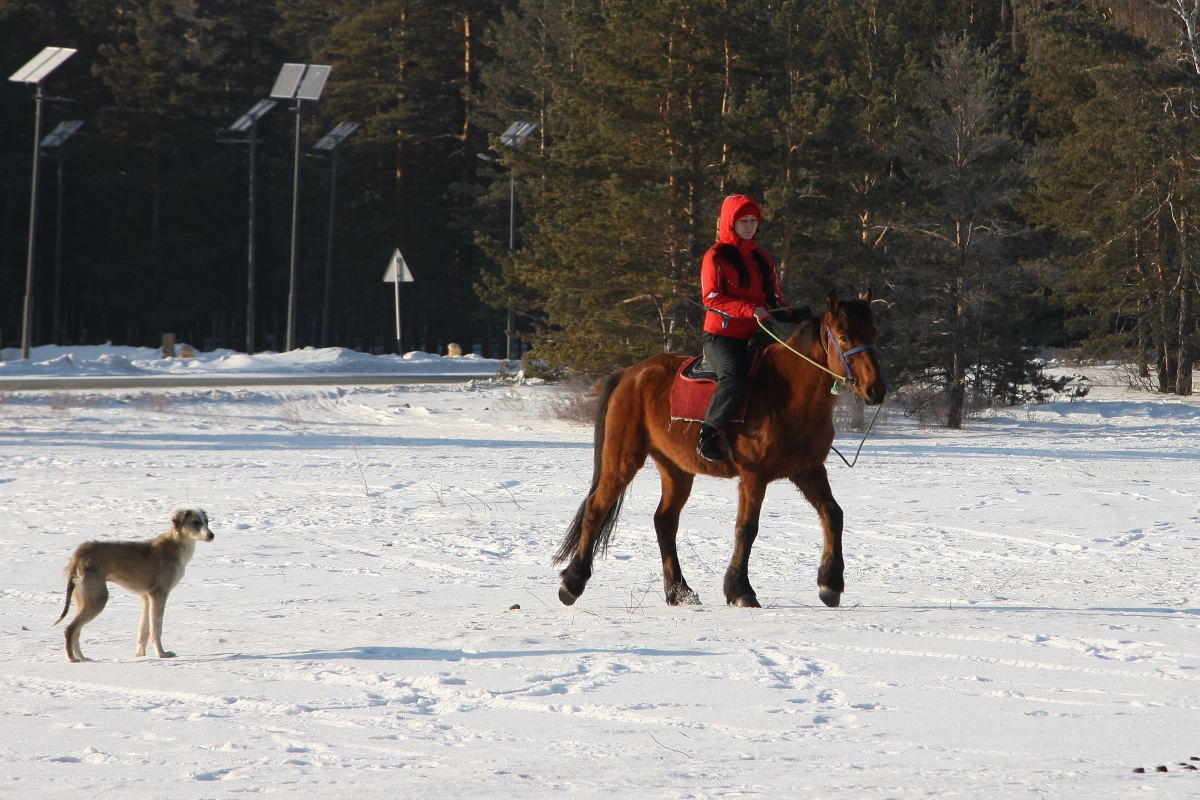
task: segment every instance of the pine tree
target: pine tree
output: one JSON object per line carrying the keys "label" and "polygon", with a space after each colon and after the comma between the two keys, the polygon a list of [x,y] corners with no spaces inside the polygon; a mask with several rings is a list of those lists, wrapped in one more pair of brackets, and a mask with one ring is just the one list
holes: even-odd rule
{"label": "pine tree", "polygon": [[338,20],[322,37],[313,58],[334,68],[314,127],[352,119],[363,124],[347,151],[346,185],[355,185],[360,200],[344,219],[364,246],[358,247],[355,262],[370,266],[347,274],[336,297],[338,313],[359,328],[378,317],[389,299],[378,287],[378,269],[394,246],[402,249],[417,281],[409,289],[412,304],[406,337],[409,344],[426,340],[425,331],[435,338],[469,336],[487,326],[476,312],[480,302],[473,288],[479,277],[471,234],[460,223],[469,198],[461,189],[473,183],[479,153],[487,146],[486,134],[474,120],[480,59],[487,58],[487,32],[499,16],[499,4],[474,0],[434,3],[399,0],[376,2],[346,0],[336,14]]}
{"label": "pine tree", "polygon": [[[972,339],[982,343],[985,324],[984,299],[997,291],[998,274],[1009,268],[999,247],[1005,234],[1014,233],[1007,204],[1019,191],[1024,171],[1015,141],[999,124],[998,65],[993,54],[982,53],[963,37],[944,37],[938,42],[935,64],[914,104],[920,116],[903,136],[904,166],[922,192],[923,202],[908,211],[900,224],[908,234],[922,244],[908,270],[914,279],[913,310],[924,304],[924,338],[940,363],[940,380],[948,396],[947,427],[960,428],[966,407],[968,381],[974,365],[969,351]],[[978,335],[968,324],[974,319]]]}
{"label": "pine tree", "polygon": [[1159,64],[1145,43],[1081,12],[1054,12],[1030,25],[1040,40],[1040,54],[1029,62],[1029,89],[1051,150],[1021,206],[1032,219],[1051,222],[1076,239],[1074,251],[1068,254],[1070,295],[1077,307],[1077,323],[1089,333],[1091,347],[1107,356],[1129,347],[1156,364],[1159,391],[1189,394],[1195,349],[1194,288],[1196,222],[1200,173],[1193,167],[1200,142],[1193,112],[1198,99],[1195,80],[1174,66]]}
{"label": "pine tree", "polygon": [[538,357],[583,368],[607,369],[662,350],[688,350],[697,347],[700,312],[696,287],[700,255],[711,242],[721,191],[733,191],[748,172],[741,161],[753,148],[745,144],[756,138],[770,142],[770,129],[753,129],[743,117],[761,44],[768,34],[770,17],[753,3],[608,0],[592,10],[576,6],[570,12],[571,59],[547,77],[553,88],[547,135],[552,143],[545,154],[505,153],[506,161],[526,176],[520,197],[526,216],[523,249],[510,256],[493,249],[493,256],[503,263],[505,279],[484,290],[498,305],[512,298],[542,323],[535,339]]}

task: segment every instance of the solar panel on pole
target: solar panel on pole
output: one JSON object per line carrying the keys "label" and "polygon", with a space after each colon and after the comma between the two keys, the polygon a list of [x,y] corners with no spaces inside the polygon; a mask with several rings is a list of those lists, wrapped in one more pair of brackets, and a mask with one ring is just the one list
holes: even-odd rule
{"label": "solar panel on pole", "polygon": [[[538,123],[525,121],[515,121],[500,137],[501,143],[512,148],[519,147],[538,127]],[[506,335],[506,359],[511,360],[513,355],[513,345],[515,338],[515,312],[510,304],[507,310]],[[515,250],[515,176],[510,168],[510,227],[509,250]]]}
{"label": "solar panel on pole", "polygon": [[35,95],[35,127],[33,141],[33,162],[31,192],[29,237],[27,253],[25,297],[23,307],[22,342],[22,359],[29,359],[32,333],[34,271],[35,261],[40,150],[42,143],[41,126],[44,95],[41,83],[50,73],[78,51],[71,48],[47,47],[9,77],[10,81],[36,84],[37,88]]}
{"label": "solar panel on pole", "polygon": [[319,99],[332,68],[324,65],[308,65],[302,81],[295,95],[297,99],[314,101]]}
{"label": "solar panel on pole", "polygon": [[322,313],[320,347],[328,347],[332,281],[332,269],[338,168],[340,157],[340,146],[356,131],[362,126],[358,122],[342,122],[316,143],[314,149],[330,152],[328,158],[332,162],[330,192],[330,205],[329,209],[324,291]]}
{"label": "solar panel on pole", "polygon": [[229,128],[230,131],[239,132],[246,132],[260,119],[273,108],[278,104],[273,100],[261,100],[247,112],[236,120]]}
{"label": "solar panel on pole", "polygon": [[84,125],[84,121],[80,120],[66,121],[61,123],[42,140],[41,145],[42,149],[48,150],[62,147],[70,137]]}
{"label": "solar panel on pole", "polygon": [[296,289],[299,212],[299,186],[300,182],[302,107],[305,100],[314,101],[319,99],[332,68],[326,65],[287,64],[281,69],[271,93],[272,98],[295,99],[296,104],[291,110],[297,115],[294,148],[292,229],[289,274],[289,286],[286,339],[285,350],[293,350],[295,345]]}
{"label": "solar panel on pole", "polygon": [[228,143],[247,143],[249,147],[249,174],[248,233],[247,244],[248,260],[247,281],[246,352],[251,355],[255,352],[256,306],[256,227],[257,133],[257,123],[278,104],[275,100],[264,99],[259,101],[248,111],[240,117],[230,126],[229,130],[238,133],[248,133],[246,140],[236,139],[219,140]]}
{"label": "solar panel on pole", "polygon": [[523,122],[513,122],[510,126],[500,137],[500,141],[505,144],[508,144],[511,139],[522,126]]}
{"label": "solar panel on pole", "polygon": [[501,143],[511,147],[516,147],[523,143],[538,127],[538,123],[519,121],[513,123],[500,137]]}
{"label": "solar panel on pole", "polygon": [[338,147],[355,132],[361,127],[361,123],[351,122],[343,122],[338,125],[312,147],[317,150],[334,150]]}
{"label": "solar panel on pole", "polygon": [[10,76],[9,81],[38,84],[55,69],[77,52],[77,49],[53,47],[46,47],[36,56]]}
{"label": "solar panel on pole", "polygon": [[40,142],[44,155],[56,157],[57,163],[56,199],[55,270],[53,316],[51,334],[53,343],[61,344],[62,339],[61,312],[62,278],[63,224],[64,198],[65,145],[68,139],[85,124],[82,120],[63,121]]}
{"label": "solar panel on pole", "polygon": [[307,65],[287,63],[283,66],[271,91],[269,96],[273,98],[290,99],[295,98],[296,90],[304,74]]}

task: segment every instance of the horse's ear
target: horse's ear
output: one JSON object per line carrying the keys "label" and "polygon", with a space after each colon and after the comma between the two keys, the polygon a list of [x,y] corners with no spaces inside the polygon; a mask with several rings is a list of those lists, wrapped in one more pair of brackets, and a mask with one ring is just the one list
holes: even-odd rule
{"label": "horse's ear", "polygon": [[831,289],[827,295],[827,306],[830,313],[837,314],[839,306],[839,302],[837,297],[836,290]]}
{"label": "horse's ear", "polygon": [[869,305],[872,301],[872,291],[869,285],[866,291],[860,295],[860,299],[865,302]]}

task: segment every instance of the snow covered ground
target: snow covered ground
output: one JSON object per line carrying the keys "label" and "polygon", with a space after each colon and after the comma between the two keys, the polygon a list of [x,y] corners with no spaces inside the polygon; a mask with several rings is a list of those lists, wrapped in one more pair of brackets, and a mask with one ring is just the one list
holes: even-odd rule
{"label": "snow covered ground", "polygon": [[[731,609],[722,602],[721,577],[732,546],[735,484],[700,478],[680,527],[684,572],[707,606],[667,608],[651,518],[659,493],[651,464],[633,485],[612,549],[575,607],[560,606],[551,555],[590,482],[591,431],[557,420],[546,409],[563,389],[487,382],[445,386],[10,393],[0,402],[0,797],[243,797],[253,792],[318,797],[777,797],[818,798],[1200,797],[1200,774],[1178,765],[1200,754],[1200,402],[1100,387],[1084,398],[975,421],[963,432],[922,429],[897,415],[871,437],[855,470],[830,461],[831,484],[846,513],[847,593],[839,610],[820,605],[815,580],[820,544],[815,514],[789,485],[772,486],[750,568],[763,610]],[[163,638],[178,659],[134,659],[137,600],[115,586],[107,610],[83,631],[84,664],[65,664],[58,616],[63,600],[62,569],[74,547],[87,538],[143,538],[159,533],[176,507],[206,508],[217,540],[202,544],[167,607]]]}
{"label": "snow covered ground", "polygon": [[6,378],[53,377],[146,376],[275,375],[285,373],[365,375],[474,373],[496,374],[502,362],[473,355],[450,357],[416,351],[405,353],[402,358],[395,355],[374,355],[341,348],[305,348],[282,353],[266,352],[251,355],[227,349],[205,352],[195,351],[192,358],[164,358],[158,348],[103,345],[62,346],[46,345],[32,348],[29,359],[20,359],[20,348],[6,348],[0,352],[0,381]]}

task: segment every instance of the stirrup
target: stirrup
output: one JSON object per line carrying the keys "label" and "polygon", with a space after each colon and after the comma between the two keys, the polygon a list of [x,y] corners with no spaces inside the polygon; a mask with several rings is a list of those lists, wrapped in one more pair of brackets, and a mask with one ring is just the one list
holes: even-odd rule
{"label": "stirrup", "polygon": [[720,445],[720,441],[722,437],[721,431],[713,429],[708,426],[702,426],[696,450],[697,454],[704,460],[713,463],[720,463],[725,461],[725,455]]}

